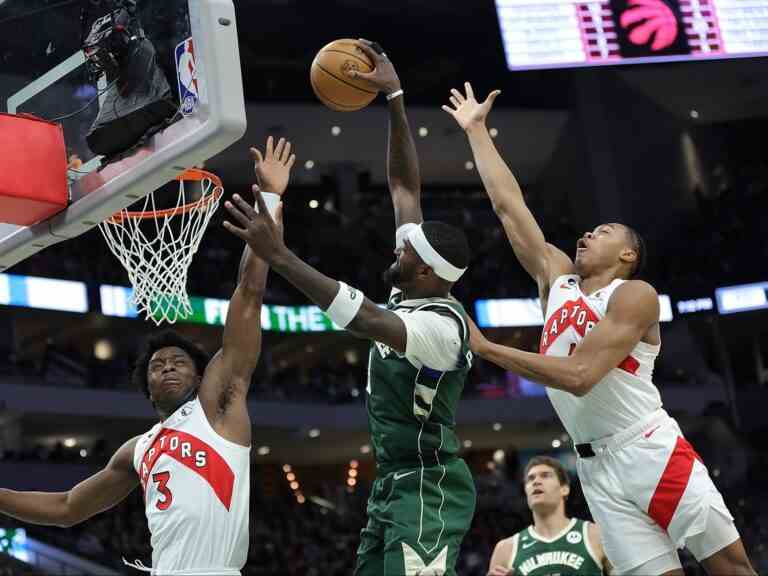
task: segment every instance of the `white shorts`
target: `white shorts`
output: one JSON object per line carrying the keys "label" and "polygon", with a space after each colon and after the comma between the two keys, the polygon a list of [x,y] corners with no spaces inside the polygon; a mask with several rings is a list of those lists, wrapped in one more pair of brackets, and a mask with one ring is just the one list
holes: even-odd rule
{"label": "white shorts", "polygon": [[[701,560],[730,544],[739,538],[732,517],[700,458],[693,448],[684,438],[676,421],[660,410],[620,433],[591,443],[596,456],[588,458],[578,458],[577,467],[584,494],[595,521],[600,525],[605,551],[617,574],[628,572],[642,564],[690,544],[691,551]],[[696,537],[713,525],[714,517],[709,517],[712,511],[721,519],[716,542],[707,542],[708,550],[698,549],[702,538]]]}

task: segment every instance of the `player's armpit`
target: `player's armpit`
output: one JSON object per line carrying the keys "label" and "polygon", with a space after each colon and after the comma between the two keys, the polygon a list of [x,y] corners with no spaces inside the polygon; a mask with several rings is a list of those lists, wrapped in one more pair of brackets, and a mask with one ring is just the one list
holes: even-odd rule
{"label": "player's armpit", "polygon": [[260,316],[262,293],[248,293],[240,283],[230,303],[224,330],[222,349],[217,352],[207,366],[198,391],[198,397],[208,420],[215,431],[227,440],[248,447],[251,441],[251,426],[246,403],[253,372],[260,357],[262,337]]}
{"label": "player's armpit", "polygon": [[588,393],[606,374],[619,365],[642,339],[651,327],[659,321],[659,305],[657,291],[646,282],[634,280],[626,282],[616,289],[609,302],[606,315],[584,339],[568,359],[573,365],[579,368],[582,395]]}
{"label": "player's armpit", "polygon": [[[253,368],[239,372],[232,367],[233,361],[232,357],[227,358],[222,348],[209,363],[198,392],[198,397],[207,419],[214,431],[228,441],[247,447],[251,445],[251,423],[247,405],[247,395],[252,379]],[[259,356],[259,350],[253,353],[254,368]]]}
{"label": "player's armpit", "polygon": [[546,308],[549,295],[552,285],[557,278],[566,274],[573,274],[575,270],[573,262],[567,254],[552,244],[546,243],[546,257],[541,269],[540,276],[536,278],[542,312],[546,315]]}
{"label": "player's armpit", "polygon": [[550,283],[560,276],[574,273],[574,265],[572,259],[564,252],[552,244],[547,243],[548,277]]}

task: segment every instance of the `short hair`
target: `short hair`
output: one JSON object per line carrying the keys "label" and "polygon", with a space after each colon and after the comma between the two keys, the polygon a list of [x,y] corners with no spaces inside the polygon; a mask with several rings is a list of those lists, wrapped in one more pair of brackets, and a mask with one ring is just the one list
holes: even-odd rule
{"label": "short hair", "polygon": [[566,470],[559,460],[548,456],[535,456],[528,461],[525,468],[523,478],[524,482],[527,481],[528,474],[531,468],[538,465],[544,465],[551,468],[555,471],[561,486],[562,485],[570,486],[570,478]]}
{"label": "short hair", "polygon": [[143,392],[146,397],[150,397],[147,373],[150,360],[159,349],[170,347],[177,347],[185,351],[192,358],[199,376],[203,375],[209,361],[209,356],[201,347],[172,330],[165,330],[148,337],[134,367],[131,378],[134,385]]}
{"label": "short hair", "polygon": [[636,252],[637,257],[630,270],[630,275],[629,279],[634,279],[638,278],[645,268],[646,260],[646,250],[645,243],[641,235],[633,228],[625,224],[624,223],[624,228],[629,239],[632,245],[632,249]]}
{"label": "short hair", "polygon": [[442,257],[454,266],[461,268],[467,268],[470,258],[470,251],[468,242],[466,236],[462,230],[456,227],[440,221],[424,221],[421,226],[424,235],[430,244],[438,253]]}

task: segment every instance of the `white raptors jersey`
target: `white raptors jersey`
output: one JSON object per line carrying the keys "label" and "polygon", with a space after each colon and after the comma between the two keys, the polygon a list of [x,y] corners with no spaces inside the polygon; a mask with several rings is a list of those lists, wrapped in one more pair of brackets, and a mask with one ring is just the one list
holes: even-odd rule
{"label": "white raptors jersey", "polygon": [[[589,393],[581,397],[556,389],[547,388],[548,395],[565,428],[575,443],[584,443],[615,434],[662,407],[660,395],[652,380],[654,362],[661,346],[639,342],[628,357],[596,384]],[[549,356],[568,357],[587,334],[605,315],[611,295],[625,281],[619,279],[590,295],[585,295],[580,288],[578,275],[562,275],[553,282],[550,290],[539,352]]]}
{"label": "white raptors jersey", "polygon": [[157,424],[138,440],[134,454],[134,465],[139,475],[144,492],[145,510],[151,535],[153,574],[191,573],[238,574],[247,559],[249,535],[250,448],[238,445],[219,436],[210,425],[199,400],[195,398],[179,407],[168,419]]}

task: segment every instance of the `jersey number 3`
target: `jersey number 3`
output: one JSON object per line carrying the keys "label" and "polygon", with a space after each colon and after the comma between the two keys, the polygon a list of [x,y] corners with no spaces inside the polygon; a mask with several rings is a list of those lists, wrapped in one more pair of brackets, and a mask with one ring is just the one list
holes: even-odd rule
{"label": "jersey number 3", "polygon": [[162,495],[162,499],[158,499],[156,506],[159,510],[163,511],[169,508],[173,500],[173,496],[167,485],[167,484],[170,479],[170,472],[166,471],[153,474],[152,478],[155,483],[157,483],[157,490]]}

